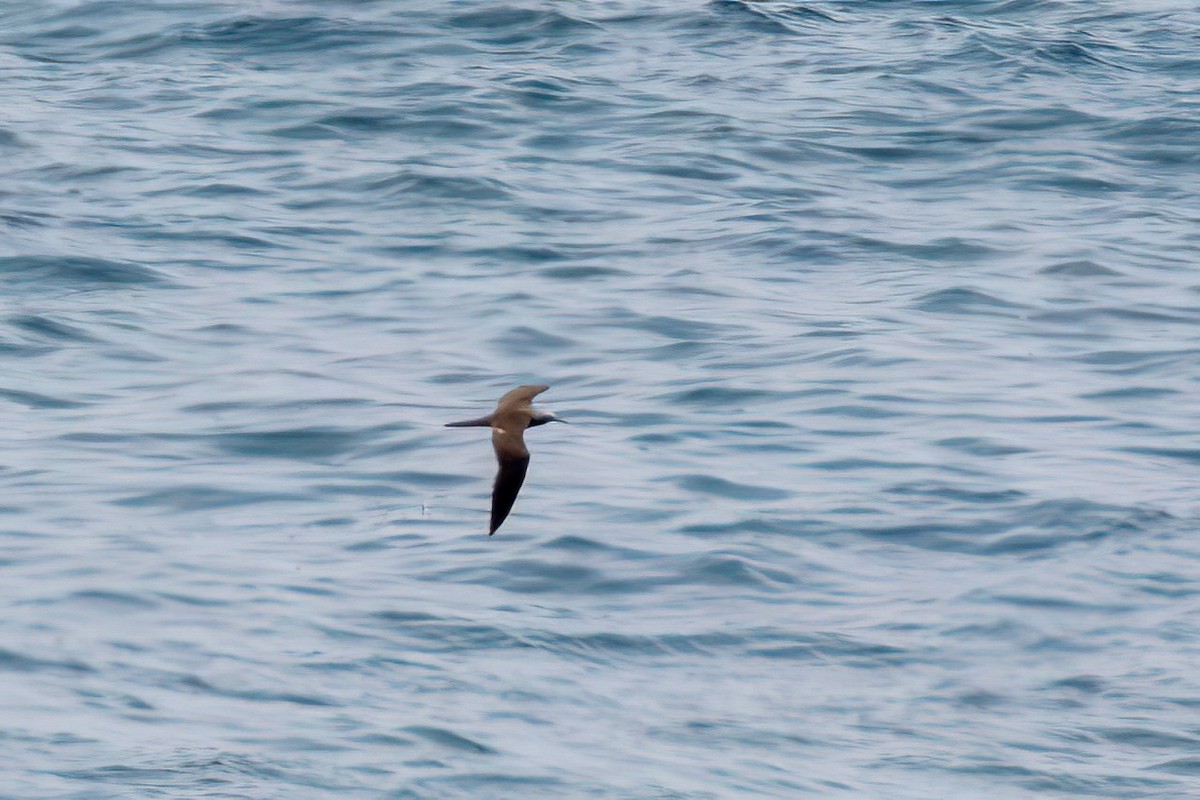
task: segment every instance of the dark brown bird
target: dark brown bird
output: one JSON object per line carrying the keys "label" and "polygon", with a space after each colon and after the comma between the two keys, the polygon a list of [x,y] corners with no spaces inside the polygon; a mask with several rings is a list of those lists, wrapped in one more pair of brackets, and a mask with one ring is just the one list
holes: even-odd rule
{"label": "dark brown bird", "polygon": [[535,411],[532,404],[533,398],[550,387],[544,385],[523,385],[504,394],[492,414],[480,418],[458,422],[447,423],[445,427],[491,427],[493,445],[498,463],[498,469],[493,488],[489,536],[494,534],[509,514],[525,478],[530,456],[523,439],[525,429],[554,421],[566,422],[549,413]]}

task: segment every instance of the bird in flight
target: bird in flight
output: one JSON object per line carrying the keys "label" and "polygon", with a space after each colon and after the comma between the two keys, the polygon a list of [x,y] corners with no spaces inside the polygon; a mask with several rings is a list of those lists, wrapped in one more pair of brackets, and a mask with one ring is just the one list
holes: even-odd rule
{"label": "bird in flight", "polygon": [[491,414],[477,419],[448,423],[445,427],[491,427],[493,446],[498,463],[498,469],[493,488],[489,536],[493,535],[509,514],[525,478],[530,456],[523,437],[525,429],[554,421],[565,422],[551,413],[538,412],[532,407],[533,398],[550,388],[545,385],[522,385],[504,394]]}

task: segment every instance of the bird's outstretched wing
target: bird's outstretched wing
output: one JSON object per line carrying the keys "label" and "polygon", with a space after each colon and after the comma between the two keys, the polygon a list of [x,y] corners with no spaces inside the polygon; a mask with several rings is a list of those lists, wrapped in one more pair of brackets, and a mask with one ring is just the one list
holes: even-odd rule
{"label": "bird's outstretched wing", "polygon": [[525,403],[531,403],[534,397],[548,390],[550,386],[544,385],[522,385],[508,392],[501,397],[498,403],[497,410],[507,409]]}
{"label": "bird's outstretched wing", "polygon": [[444,424],[445,427],[490,427],[494,416],[490,414],[486,416],[474,419],[449,423]]}
{"label": "bird's outstretched wing", "polygon": [[530,458],[527,452],[523,455],[502,453],[498,449],[497,454],[499,465],[493,488],[489,536],[495,533],[508,515],[523,484]]}

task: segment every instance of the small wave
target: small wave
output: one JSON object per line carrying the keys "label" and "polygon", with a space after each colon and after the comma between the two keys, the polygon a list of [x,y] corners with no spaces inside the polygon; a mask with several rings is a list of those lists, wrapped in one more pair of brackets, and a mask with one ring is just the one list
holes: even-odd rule
{"label": "small wave", "polygon": [[16,651],[0,648],[0,671],[27,672],[54,671],[66,671],[70,673],[88,673],[96,670],[84,662],[72,659],[59,659],[43,658],[16,652]]}
{"label": "small wave", "polygon": [[676,483],[685,490],[696,493],[721,497],[734,500],[755,501],[781,500],[793,496],[793,492],[772,487],[741,483],[710,475],[694,474],[675,477]]}
{"label": "small wave", "polygon": [[53,397],[33,392],[0,388],[0,397],[30,408],[47,409],[63,409],[83,407],[88,403],[57,397]]}
{"label": "small wave", "polygon": [[1120,272],[1088,259],[1081,259],[1061,262],[1045,267],[1038,271],[1042,274],[1067,276],[1072,277],[1110,277],[1121,276]]}
{"label": "small wave", "polygon": [[312,498],[305,495],[255,491],[246,491],[222,488],[206,485],[174,486],[173,487],[130,496],[115,501],[117,505],[135,508],[162,508],[181,512],[283,502],[311,502]]}
{"label": "small wave", "polygon": [[306,428],[302,429],[217,434],[207,437],[220,451],[237,456],[283,458],[304,460],[325,459],[352,451],[362,440],[365,432],[330,428]]}
{"label": "small wave", "polygon": [[931,313],[983,315],[995,315],[1003,313],[1010,315],[1021,306],[1001,299],[982,291],[961,287],[935,291],[920,297],[914,304],[914,308]]}
{"label": "small wave", "polygon": [[496,754],[496,750],[482,743],[444,728],[427,726],[410,726],[402,729],[420,738],[451,750],[477,754]]}
{"label": "small wave", "polygon": [[170,283],[161,273],[142,265],[83,256],[52,256],[28,255],[20,256],[0,257],[0,273],[19,285],[36,285],[40,290],[55,289],[93,288],[103,286],[163,285]]}

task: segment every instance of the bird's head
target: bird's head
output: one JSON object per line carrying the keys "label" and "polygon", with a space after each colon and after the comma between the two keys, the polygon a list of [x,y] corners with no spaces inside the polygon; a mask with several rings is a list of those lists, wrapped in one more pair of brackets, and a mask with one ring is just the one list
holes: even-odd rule
{"label": "bird's head", "polygon": [[551,422],[557,422],[566,423],[567,421],[558,417],[554,414],[550,412],[539,412],[532,416],[526,428],[542,425]]}

